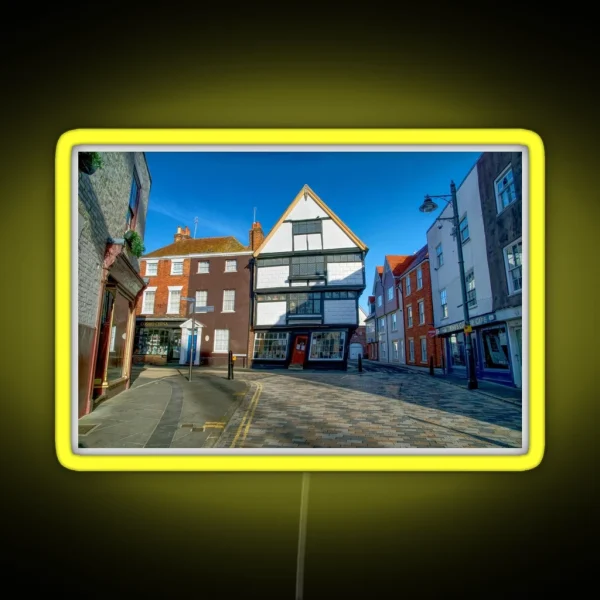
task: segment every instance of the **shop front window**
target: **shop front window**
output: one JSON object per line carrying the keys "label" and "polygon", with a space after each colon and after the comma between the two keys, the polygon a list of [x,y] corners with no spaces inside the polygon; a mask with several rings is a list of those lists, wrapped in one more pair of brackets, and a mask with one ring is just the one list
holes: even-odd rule
{"label": "shop front window", "polygon": [[124,376],[124,368],[127,343],[127,329],[130,311],[130,304],[129,300],[117,292],[113,309],[111,335],[109,350],[108,366],[107,371],[107,381],[112,382]]}
{"label": "shop front window", "polygon": [[312,334],[310,357],[311,360],[343,360],[345,340],[346,332],[339,331],[335,332],[320,332]]}
{"label": "shop front window", "polygon": [[258,332],[255,337],[254,344],[254,359],[286,360],[288,341],[289,334],[285,333]]}
{"label": "shop front window", "polygon": [[464,335],[462,332],[457,334],[452,334],[449,338],[450,350],[450,354],[453,366],[466,366],[466,357]]}
{"label": "shop front window", "polygon": [[167,329],[157,329],[141,328],[136,333],[134,353],[142,355],[149,355],[166,356],[169,348],[169,335],[170,331]]}
{"label": "shop front window", "polygon": [[505,326],[483,330],[481,334],[483,344],[484,364],[485,368],[498,369],[509,369],[509,355],[507,331]]}

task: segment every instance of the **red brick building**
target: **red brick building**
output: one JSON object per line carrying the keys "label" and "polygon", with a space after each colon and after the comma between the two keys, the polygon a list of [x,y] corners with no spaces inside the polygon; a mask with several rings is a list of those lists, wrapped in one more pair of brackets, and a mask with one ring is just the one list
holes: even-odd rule
{"label": "red brick building", "polygon": [[[148,253],[140,259],[142,267],[141,275],[147,279],[148,284],[136,306],[136,326],[133,361],[137,363],[164,364],[189,364],[191,355],[194,364],[225,366],[230,350],[244,362],[248,344],[251,247],[245,246],[233,237],[191,238],[189,228],[179,227],[172,244]],[[190,297],[195,298],[197,307],[209,307],[206,312],[189,313],[190,304],[183,299]],[[254,226],[250,233],[250,242],[261,236]]]}
{"label": "red brick building", "polygon": [[429,330],[434,326],[430,265],[427,244],[414,255],[414,256],[400,276],[400,284],[402,288],[402,296],[404,304],[404,319],[406,364],[415,366],[428,367],[430,357],[433,357],[435,367],[442,367],[445,361],[443,354],[443,344],[439,338],[433,338],[429,336]]}

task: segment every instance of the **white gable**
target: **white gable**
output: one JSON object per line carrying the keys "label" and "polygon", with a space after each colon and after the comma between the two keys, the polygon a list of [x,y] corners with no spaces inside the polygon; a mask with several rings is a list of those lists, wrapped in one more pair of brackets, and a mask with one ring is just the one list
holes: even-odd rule
{"label": "white gable", "polygon": [[274,231],[272,236],[261,250],[261,253],[280,252],[288,252],[292,251],[292,224],[284,222]]}
{"label": "white gable", "polygon": [[[260,249],[260,254],[298,252],[315,250],[358,249],[359,247],[348,233],[344,232],[344,226],[340,227],[325,208],[307,191],[297,197],[291,209],[284,215],[283,220],[267,237],[266,244]],[[293,222],[299,221],[303,222],[321,220],[321,231],[313,231],[302,233],[298,231],[293,236]]]}
{"label": "white gable", "polygon": [[348,236],[333,220],[327,219],[322,222],[323,234],[323,241],[324,249],[349,248],[357,248],[356,244]]}
{"label": "white gable", "polygon": [[302,197],[286,218],[290,220],[306,220],[327,217],[329,216],[314,200],[308,193],[306,197]]}

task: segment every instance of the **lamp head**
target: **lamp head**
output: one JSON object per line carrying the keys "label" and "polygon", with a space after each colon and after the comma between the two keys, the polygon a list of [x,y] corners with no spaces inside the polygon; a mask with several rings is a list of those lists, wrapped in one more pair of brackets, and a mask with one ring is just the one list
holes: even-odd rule
{"label": "lamp head", "polygon": [[419,210],[424,213],[429,213],[435,211],[438,207],[438,205],[433,201],[429,195],[426,195],[423,204],[420,206]]}

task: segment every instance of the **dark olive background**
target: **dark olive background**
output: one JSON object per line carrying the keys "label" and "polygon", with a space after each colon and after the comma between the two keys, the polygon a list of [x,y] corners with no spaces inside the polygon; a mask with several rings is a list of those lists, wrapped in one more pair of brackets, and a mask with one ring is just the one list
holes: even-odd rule
{"label": "dark olive background", "polygon": [[[4,247],[2,376],[5,566],[24,592],[68,591],[82,597],[192,594],[198,597],[293,597],[301,474],[226,474],[78,473],[65,470],[56,461],[54,445],[54,149],[59,136],[69,129],[97,127],[518,127],[535,130],[545,142],[547,175],[547,439],[545,459],[537,469],[522,473],[483,473],[313,474],[311,484],[306,567],[306,598],[369,598],[450,594],[505,597],[577,585],[590,575],[594,549],[584,548],[597,514],[597,497],[592,482],[597,420],[597,302],[590,283],[596,287],[598,210],[597,149],[592,109],[597,103],[591,19],[581,15],[571,23],[566,11],[526,15],[518,5],[459,7],[445,13],[431,4],[417,20],[403,4],[395,15],[370,6],[342,7],[330,15],[323,6],[285,5],[260,15],[256,6],[237,8],[228,3],[223,14],[191,13],[174,5],[135,5],[135,16],[125,14],[123,5],[81,4],[74,9],[20,7],[3,34],[2,89],[1,228]],[[387,218],[390,207],[364,207]]]}

